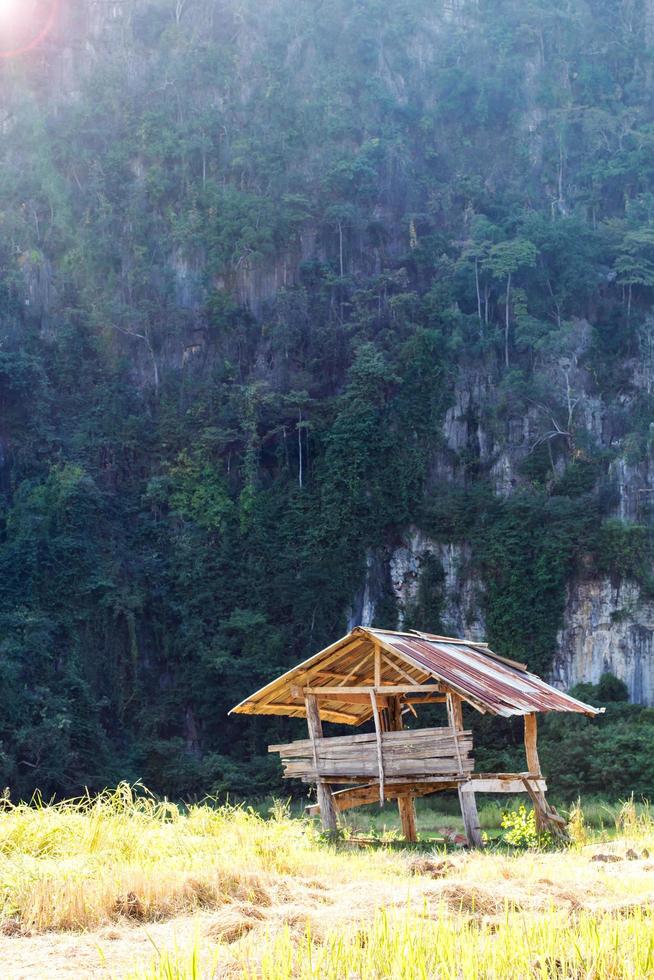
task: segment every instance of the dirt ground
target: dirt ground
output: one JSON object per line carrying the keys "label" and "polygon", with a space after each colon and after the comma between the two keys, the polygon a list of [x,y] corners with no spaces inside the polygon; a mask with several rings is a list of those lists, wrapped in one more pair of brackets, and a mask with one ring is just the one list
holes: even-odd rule
{"label": "dirt ground", "polygon": [[429,916],[447,914],[500,921],[509,906],[528,915],[555,908],[565,917],[580,909],[617,911],[654,903],[654,865],[646,851],[635,852],[619,840],[609,845],[594,845],[577,854],[542,854],[517,857],[460,853],[411,858],[402,875],[359,877],[326,882],[310,877],[276,877],[270,888],[251,901],[225,901],[225,905],[160,922],[139,923],[126,918],[89,933],[21,934],[19,926],[0,935],[0,979],[5,980],[82,977],[119,979],[145,971],[156,959],[159,951],[178,952],[185,958],[195,946],[219,958],[221,976],[238,977],[239,940],[272,934],[280,928],[288,928],[299,937],[305,933],[308,924],[315,939],[342,926],[371,921],[377,908],[404,910],[409,905],[424,909]]}
{"label": "dirt ground", "polygon": [[370,920],[378,907],[406,907],[410,897],[428,891],[429,879],[419,876],[407,884],[406,879],[363,880],[326,886],[317,880],[289,878],[276,881],[273,903],[264,905],[242,902],[229,902],[219,909],[205,910],[157,923],[133,923],[126,919],[92,932],[80,933],[60,933],[0,935],[0,980],[24,980],[43,977],[53,980],[72,977],[109,978],[116,980],[147,969],[157,957],[158,951],[179,952],[184,956],[198,944],[204,951],[224,942],[219,962],[227,975],[234,976],[235,968],[231,948],[236,953],[238,940],[255,929],[273,933],[279,928],[288,927],[293,931],[304,933],[309,922],[314,936],[357,920]]}
{"label": "dirt ground", "polygon": [[62,978],[112,978],[118,980],[130,973],[146,969],[156,956],[158,949],[188,949],[210,924],[211,915],[202,913],[165,922],[139,925],[126,922],[89,933],[50,933],[39,935],[0,936],[0,974],[4,980],[25,980],[46,977],[50,980]]}

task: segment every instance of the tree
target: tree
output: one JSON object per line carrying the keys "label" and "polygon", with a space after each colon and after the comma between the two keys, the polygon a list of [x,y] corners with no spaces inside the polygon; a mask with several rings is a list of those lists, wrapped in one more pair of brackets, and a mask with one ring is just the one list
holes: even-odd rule
{"label": "tree", "polygon": [[480,268],[486,260],[491,246],[491,242],[477,242],[473,240],[468,240],[463,243],[463,249],[461,253],[461,261],[464,265],[472,263],[474,270],[475,292],[480,336],[483,337],[484,326],[488,321],[488,288],[486,285],[485,294],[484,311],[482,315],[482,297],[480,285]]}
{"label": "tree", "polygon": [[510,367],[509,354],[509,338],[511,311],[511,289],[513,276],[522,268],[535,266],[538,252],[534,244],[525,238],[517,238],[495,244],[490,247],[487,257],[483,260],[482,267],[488,270],[495,278],[506,281],[505,294],[505,319],[504,344],[505,366]]}
{"label": "tree", "polygon": [[627,287],[627,320],[631,318],[632,294],[633,286],[654,287],[654,227],[645,227],[627,232],[619,248],[619,254],[614,264],[617,275],[617,281]]}

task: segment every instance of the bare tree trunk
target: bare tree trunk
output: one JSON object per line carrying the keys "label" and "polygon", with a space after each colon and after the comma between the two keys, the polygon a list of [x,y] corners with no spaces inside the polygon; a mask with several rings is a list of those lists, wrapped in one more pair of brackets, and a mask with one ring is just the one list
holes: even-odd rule
{"label": "bare tree trunk", "polygon": [[549,277],[547,281],[548,290],[552,299],[554,305],[557,325],[560,329],[561,325],[561,313],[560,306],[556,299]]}
{"label": "bare tree trunk", "polygon": [[509,341],[510,319],[510,297],[511,277],[511,273],[509,273],[507,278],[506,297],[505,320],[505,364],[508,369],[510,363],[509,358]]}
{"label": "bare tree trunk", "polygon": [[298,437],[299,463],[299,486],[301,490],[303,487],[303,458],[302,435],[302,413],[300,408],[298,414],[298,427],[297,425]]}
{"label": "bare tree trunk", "polygon": [[339,247],[340,269],[340,277],[343,278],[344,274],[344,266],[343,243],[343,233],[342,224],[339,220],[338,224],[339,238]]}
{"label": "bare tree trunk", "polygon": [[564,169],[563,146],[562,134],[559,135],[559,157],[558,180],[558,201],[559,211],[565,212],[565,207],[563,195],[563,173]]}
{"label": "bare tree trunk", "polygon": [[482,316],[481,299],[479,278],[478,259],[475,255],[475,279],[477,303],[478,316],[480,327],[480,336],[483,337]]}
{"label": "bare tree trunk", "polygon": [[643,354],[646,367],[646,382],[648,395],[652,394],[652,384],[654,373],[653,369],[654,363],[654,333],[653,324],[650,318],[648,317],[644,326],[639,333],[640,349]]}
{"label": "bare tree trunk", "polygon": [[160,380],[159,368],[154,349],[151,342],[149,334],[146,331],[145,337],[146,343],[152,360],[153,368],[153,378],[155,391],[158,395],[159,390]]}
{"label": "bare tree trunk", "polygon": [[308,427],[305,426],[305,471],[309,476],[309,464],[310,460],[309,451],[309,432]]}
{"label": "bare tree trunk", "polygon": [[114,329],[127,336],[141,340],[145,343],[151,358],[153,367],[153,377],[154,387],[157,394],[159,392],[160,378],[159,368],[154,348],[147,328],[145,333],[141,334],[117,325],[113,324]]}
{"label": "bare tree trunk", "polygon": [[548,438],[547,442],[548,452],[550,465],[552,473],[553,479],[556,479],[556,469],[555,462],[553,454],[552,445],[552,440]]}
{"label": "bare tree trunk", "polygon": [[286,426],[282,426],[282,432],[284,453],[286,468],[290,470],[289,449],[288,451],[287,433]]}
{"label": "bare tree trunk", "polygon": [[566,393],[568,446],[571,452],[575,449],[574,425],[574,413],[580,399],[579,397],[574,398],[572,388],[570,381],[570,371],[566,369],[565,373]]}

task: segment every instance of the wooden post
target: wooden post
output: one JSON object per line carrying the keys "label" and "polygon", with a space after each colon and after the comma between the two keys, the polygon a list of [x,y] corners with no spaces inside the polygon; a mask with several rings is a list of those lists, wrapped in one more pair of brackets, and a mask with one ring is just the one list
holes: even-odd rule
{"label": "wooden post", "polygon": [[398,797],[398,807],[401,823],[403,836],[407,842],[417,842],[417,837],[416,814],[414,799],[411,795]]}
{"label": "wooden post", "polygon": [[531,713],[524,716],[524,739],[527,762],[527,768],[530,774],[540,776],[541,774],[537,745],[537,718],[535,713]]}
{"label": "wooden post", "polygon": [[380,806],[383,807],[385,798],[384,791],[385,785],[383,758],[383,754],[382,735],[380,719],[375,693],[371,691],[370,696],[374,719],[376,736],[379,777],[379,784]]}
{"label": "wooden post", "polygon": [[[417,842],[417,836],[416,812],[414,798],[410,795],[398,797],[398,809],[402,828],[402,832],[407,842]],[[394,697],[390,703],[389,712],[391,724],[391,730],[397,731],[401,731],[403,727],[402,716],[402,707],[400,697]]]}
{"label": "wooden post", "polygon": [[475,794],[469,784],[458,787],[458,793],[460,805],[464,823],[465,832],[470,844],[475,847],[481,847],[483,843],[482,839]]}
{"label": "wooden post", "polygon": [[[458,793],[465,831],[469,844],[475,847],[482,847],[482,840],[475,795],[470,782],[467,784],[458,786]],[[463,729],[463,722],[462,701],[459,695],[448,693],[446,700],[449,724],[456,738]],[[457,757],[461,758],[457,743]]]}
{"label": "wooden post", "polygon": [[317,699],[314,695],[306,695],[305,700],[306,712],[309,734],[312,744],[315,766],[317,774],[317,798],[320,810],[322,824],[324,831],[337,831],[337,815],[333,800],[331,788],[320,777],[318,770],[319,759],[317,745],[317,739],[322,738],[322,723],[320,717]]}
{"label": "wooden post", "polygon": [[463,731],[463,719],[462,702],[461,698],[457,695],[449,693],[447,696],[447,701],[449,708],[450,726],[457,731]]}
{"label": "wooden post", "polygon": [[381,661],[382,655],[380,646],[375,646],[374,651],[374,686],[378,689],[381,685]]}
{"label": "wooden post", "polygon": [[[537,718],[535,712],[524,715],[524,740],[528,770],[531,775],[541,775],[537,746]],[[532,800],[534,808],[536,827],[539,833],[547,829],[547,805],[544,793],[537,791],[531,791],[529,782],[525,780],[525,786]]]}

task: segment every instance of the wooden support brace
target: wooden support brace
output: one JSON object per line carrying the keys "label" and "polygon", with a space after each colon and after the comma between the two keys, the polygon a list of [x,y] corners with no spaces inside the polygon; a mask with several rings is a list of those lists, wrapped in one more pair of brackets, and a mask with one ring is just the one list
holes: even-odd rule
{"label": "wooden support brace", "polygon": [[358,676],[360,671],[370,658],[370,652],[366,652],[365,656],[361,659],[349,674],[343,675],[339,678],[341,685],[344,685]]}
{"label": "wooden support brace", "polygon": [[[366,784],[340,790],[334,791],[333,796],[334,804],[338,812],[360,806],[378,802],[378,784]],[[398,799],[398,807],[400,798],[408,799],[412,804],[415,797],[428,795],[450,789],[456,788],[456,784],[405,784],[395,785],[386,783],[386,799]],[[319,813],[319,807],[316,803],[305,808],[308,815],[315,815]],[[403,822],[403,829],[406,838],[405,824]],[[411,814],[406,818],[411,820]]]}
{"label": "wooden support brace", "polygon": [[539,831],[549,831],[555,836],[563,840],[567,840],[568,838],[565,819],[561,817],[555,809],[548,804],[544,794],[536,789],[529,778],[525,777],[523,781],[525,788],[529,795],[532,801],[536,818],[536,826]]}
{"label": "wooden support brace", "polygon": [[383,663],[394,671],[398,673],[411,684],[417,684],[416,678],[411,675],[404,667],[389,659],[389,657],[382,653],[382,659]]}
{"label": "wooden support brace", "polygon": [[[493,778],[493,777],[484,778],[484,774],[473,774],[474,793],[512,794],[510,795],[516,795],[527,791],[524,784],[523,779],[520,775],[516,774],[514,778],[508,779]],[[533,787],[543,793],[547,790],[547,785],[544,779],[530,780]]]}
{"label": "wooden support brace", "polygon": [[[291,688],[293,696],[305,696],[309,694],[318,698],[324,701],[330,701],[345,704],[364,704],[369,705],[370,701],[370,692],[373,688],[364,689],[354,692],[350,689],[343,689],[343,692],[337,692],[337,689],[331,689],[324,691],[318,688]],[[386,707],[388,703],[387,697],[383,695],[378,695],[378,707]]]}

